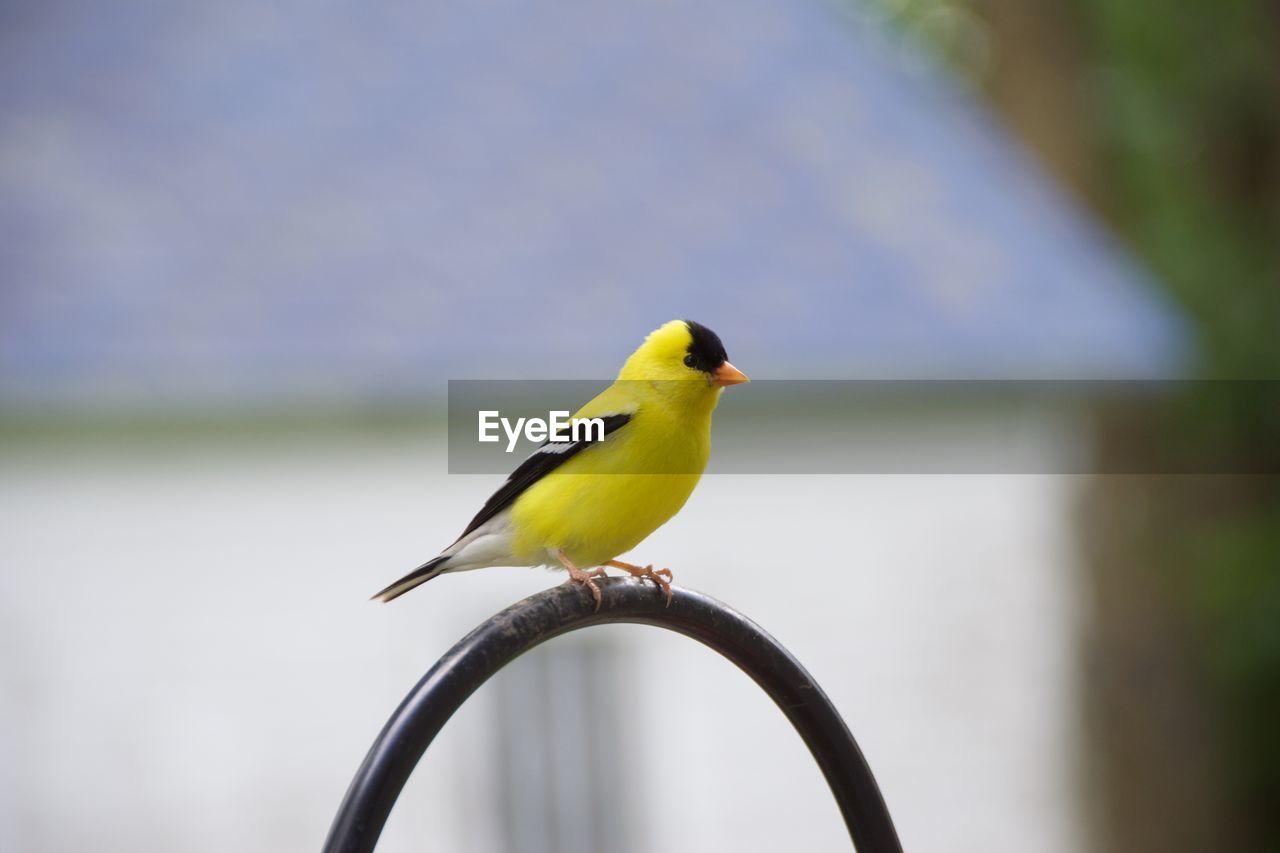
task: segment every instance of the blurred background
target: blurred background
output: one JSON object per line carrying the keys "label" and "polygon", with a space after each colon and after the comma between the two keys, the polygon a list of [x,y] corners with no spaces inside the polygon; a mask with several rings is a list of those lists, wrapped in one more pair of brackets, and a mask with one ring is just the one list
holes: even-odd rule
{"label": "blurred background", "polygon": [[[1158,415],[973,404],[962,425],[941,411],[868,408],[865,418],[808,400],[802,424],[751,433],[750,385],[730,390],[716,422],[717,442],[761,445],[814,425],[907,459],[979,435],[1028,450],[1036,473],[722,474],[706,477],[684,512],[634,553],[753,617],[799,656],[844,714],[877,775],[907,850],[1275,850],[1280,841],[1280,483],[1280,412],[1252,382],[1280,374],[1280,13],[1264,0],[1156,5],[1094,0],[653,0],[583,4],[128,3],[54,2],[0,5],[0,850],[315,850],[372,738],[413,681],[463,633],[510,602],[561,580],[541,571],[499,569],[445,578],[385,608],[365,598],[452,540],[501,477],[449,474],[444,409],[447,379],[608,379],[646,332],[672,317],[695,317],[721,334],[735,363],[755,379],[1196,379]],[[585,851],[849,849],[834,803],[798,738],[747,678],[700,646],[652,629],[618,625],[555,641],[515,663],[470,701],[428,752],[393,814],[380,850]],[[1201,455],[1253,474],[1153,475]],[[1082,454],[1110,474],[1082,475]]]}

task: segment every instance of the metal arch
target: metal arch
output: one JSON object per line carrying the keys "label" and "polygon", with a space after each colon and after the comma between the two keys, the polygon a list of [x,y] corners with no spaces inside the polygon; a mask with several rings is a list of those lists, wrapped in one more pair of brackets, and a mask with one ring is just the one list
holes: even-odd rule
{"label": "metal arch", "polygon": [[639,623],[665,628],[698,640],[730,660],[748,675],[773,699],[802,737],[827,780],[857,850],[863,853],[901,853],[901,845],[878,786],[852,735],[828,698],[789,652],[753,622],[709,596],[675,587],[670,607],[652,584],[623,577],[598,580],[604,598],[598,612],[588,591],[563,584],[524,599],[486,621],[461,640],[426,673],[393,714],[365,758],[347,792],[324,845],[323,853],[366,853],[373,850],[397,797],[426,749],[455,711],[486,681],[512,660],[546,641],[570,631],[606,623]]}

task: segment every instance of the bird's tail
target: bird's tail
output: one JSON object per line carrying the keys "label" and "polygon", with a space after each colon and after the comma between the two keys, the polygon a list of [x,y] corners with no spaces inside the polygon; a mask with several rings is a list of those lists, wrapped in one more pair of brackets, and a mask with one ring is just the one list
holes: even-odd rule
{"label": "bird's tail", "polygon": [[370,600],[378,600],[384,602],[389,602],[427,581],[444,571],[442,564],[448,560],[450,555],[442,555],[428,561],[413,571],[372,596]]}

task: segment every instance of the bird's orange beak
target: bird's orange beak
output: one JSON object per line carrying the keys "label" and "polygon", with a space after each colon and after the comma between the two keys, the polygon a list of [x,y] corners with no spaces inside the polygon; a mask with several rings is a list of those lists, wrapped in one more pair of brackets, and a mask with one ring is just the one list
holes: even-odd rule
{"label": "bird's orange beak", "polygon": [[712,373],[712,384],[723,387],[749,382],[748,377],[729,362],[725,361],[717,368]]}

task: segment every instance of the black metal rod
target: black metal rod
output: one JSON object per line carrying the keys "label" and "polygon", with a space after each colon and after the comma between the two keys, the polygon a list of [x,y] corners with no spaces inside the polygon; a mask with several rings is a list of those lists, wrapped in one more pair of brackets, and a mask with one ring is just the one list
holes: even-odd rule
{"label": "black metal rod", "polygon": [[863,853],[900,853],[901,847],[882,795],[858,746],[834,706],[801,665],[784,647],[745,617],[711,597],[675,587],[670,607],[651,583],[625,578],[601,579],[602,605],[597,612],[590,593],[581,587],[559,585],[512,605],[476,628],[449,651],[422,678],[391,717],[367,755],[346,794],[323,848],[326,853],[366,853],[373,850],[395,801],[423,753],[454,712],[489,678],[518,656],[563,633],[605,623],[642,623],[668,629],[702,642],[736,664],[770,696],[799,732],[827,779],[857,850]]}

